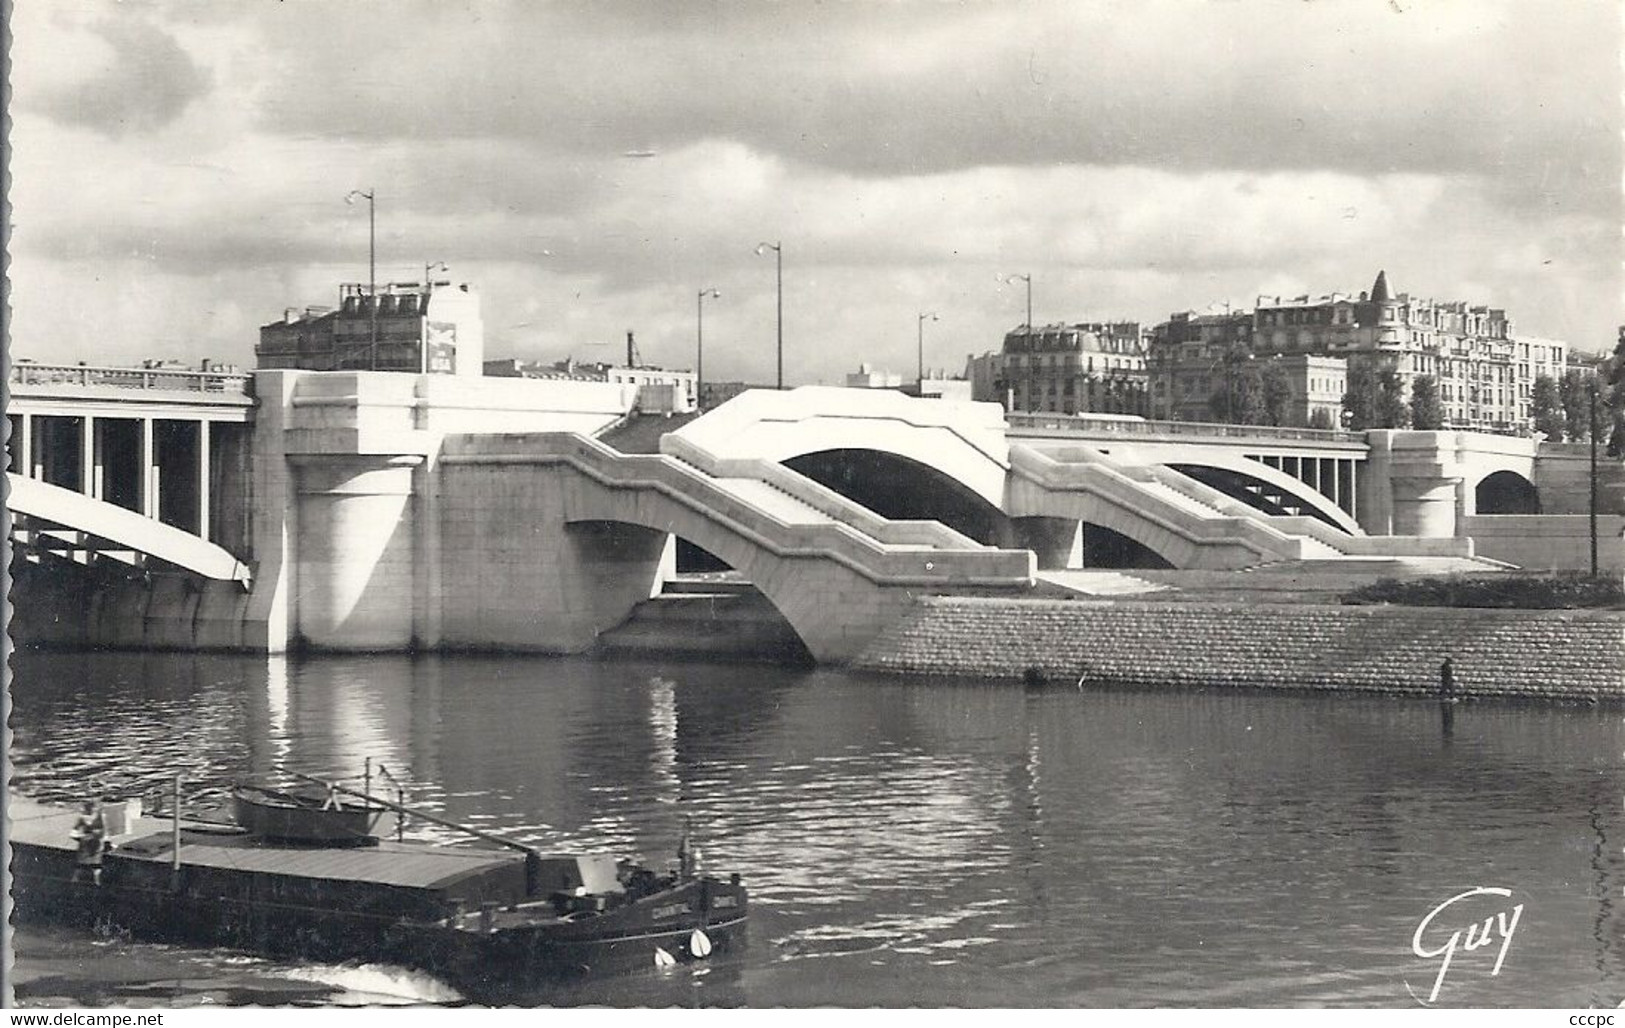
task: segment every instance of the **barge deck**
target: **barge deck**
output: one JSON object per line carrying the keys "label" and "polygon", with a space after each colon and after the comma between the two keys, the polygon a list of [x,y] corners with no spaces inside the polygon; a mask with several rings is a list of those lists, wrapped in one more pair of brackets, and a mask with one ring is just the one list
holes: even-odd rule
{"label": "barge deck", "polygon": [[378,840],[357,846],[298,845],[263,838],[231,825],[136,816],[112,816],[99,881],[77,865],[74,811],[14,795],[8,798],[15,904],[19,918],[127,931],[138,937],[182,939],[264,953],[326,960],[363,959],[415,966],[447,981],[475,1002],[503,1002],[509,994],[548,978],[670,965],[729,948],[743,933],[747,896],[736,875],[727,880],[686,873],[663,876],[602,854],[562,854]]}

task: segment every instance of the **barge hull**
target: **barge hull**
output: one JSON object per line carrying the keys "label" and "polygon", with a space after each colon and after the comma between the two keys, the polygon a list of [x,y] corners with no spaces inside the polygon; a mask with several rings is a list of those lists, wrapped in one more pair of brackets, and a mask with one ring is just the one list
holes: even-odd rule
{"label": "barge hull", "polygon": [[[109,853],[97,885],[69,848],[13,841],[13,908],[18,921],[60,924],[104,934],[223,947],[279,957],[330,962],[360,960],[416,967],[450,984],[474,1002],[503,1002],[549,980],[651,968],[664,960],[679,963],[735,949],[745,937],[745,894],[740,886],[699,878],[617,909],[611,916],[538,921],[525,903],[445,916],[423,891],[366,882],[372,902],[346,904],[287,901],[290,890],[303,899],[322,895],[322,881],[280,881],[277,876],[244,872],[226,875],[214,868]],[[499,881],[520,872],[513,861],[498,857]],[[389,914],[367,912],[366,907],[395,910]]]}

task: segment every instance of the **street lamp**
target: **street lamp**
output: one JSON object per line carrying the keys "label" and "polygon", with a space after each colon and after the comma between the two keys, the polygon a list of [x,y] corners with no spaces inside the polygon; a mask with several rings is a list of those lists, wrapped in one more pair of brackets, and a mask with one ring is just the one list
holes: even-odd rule
{"label": "street lamp", "polygon": [[1032,275],[1028,273],[1005,276],[1004,281],[1008,284],[1013,284],[1018,281],[1025,283],[1026,289],[1026,314],[1025,333],[1027,344],[1024,361],[1028,391],[1027,396],[1028,409],[1033,409],[1034,376],[1033,371],[1036,362],[1033,350],[1032,295]]}
{"label": "street lamp", "polygon": [[425,265],[423,288],[425,298],[420,327],[420,373],[425,374],[429,371],[429,360],[428,353],[429,345],[427,311],[428,298],[433,289],[432,275],[435,270],[449,271],[449,266],[443,262],[434,262]]}
{"label": "street lamp", "polygon": [[928,313],[921,313],[917,315],[918,342],[918,381],[920,394],[923,395],[924,372],[923,351],[923,324],[928,319],[934,322],[939,320],[938,315],[932,311]]}
{"label": "street lamp", "polygon": [[783,390],[783,372],[782,267],[782,241],[771,243],[763,242],[756,247],[755,252],[758,256],[763,255],[765,251],[770,249],[775,253],[776,261],[777,305],[777,388]]}
{"label": "street lamp", "polygon": [[377,370],[377,314],[375,204],[375,189],[360,190],[356,189],[346,195],[345,202],[352,205],[358,197],[367,200],[369,207],[369,300],[370,322],[370,351],[369,364],[371,370]]}
{"label": "street lamp", "polygon": [[1589,383],[1589,461],[1590,465],[1589,514],[1590,574],[1595,579],[1599,573],[1598,548],[1598,525],[1597,438],[1599,429],[1597,416],[1598,394],[1596,377],[1594,374]]}
{"label": "street lamp", "polygon": [[695,406],[698,410],[700,406],[701,391],[703,386],[703,302],[706,297],[720,298],[720,293],[716,288],[701,289],[697,295],[697,330],[696,341],[697,345],[696,364]]}

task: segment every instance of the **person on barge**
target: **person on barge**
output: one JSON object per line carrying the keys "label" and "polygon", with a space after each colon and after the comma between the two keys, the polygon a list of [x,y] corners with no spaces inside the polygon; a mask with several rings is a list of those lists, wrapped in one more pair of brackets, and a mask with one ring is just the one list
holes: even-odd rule
{"label": "person on barge", "polygon": [[83,803],[82,812],[75,824],[71,834],[76,842],[76,877],[80,880],[87,878],[95,885],[101,885],[102,858],[106,843],[106,822],[99,802],[92,800]]}

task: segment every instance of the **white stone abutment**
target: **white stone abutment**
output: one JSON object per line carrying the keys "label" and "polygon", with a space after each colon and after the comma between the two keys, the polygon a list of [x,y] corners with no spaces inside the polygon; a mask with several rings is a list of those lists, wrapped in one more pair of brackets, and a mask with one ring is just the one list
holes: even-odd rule
{"label": "white stone abutment", "polygon": [[299,536],[295,575],[299,586],[296,611],[296,636],[307,645],[325,649],[360,650],[404,650],[413,647],[417,598],[414,536],[416,531],[414,471],[425,459],[419,455],[303,456],[294,458]]}

